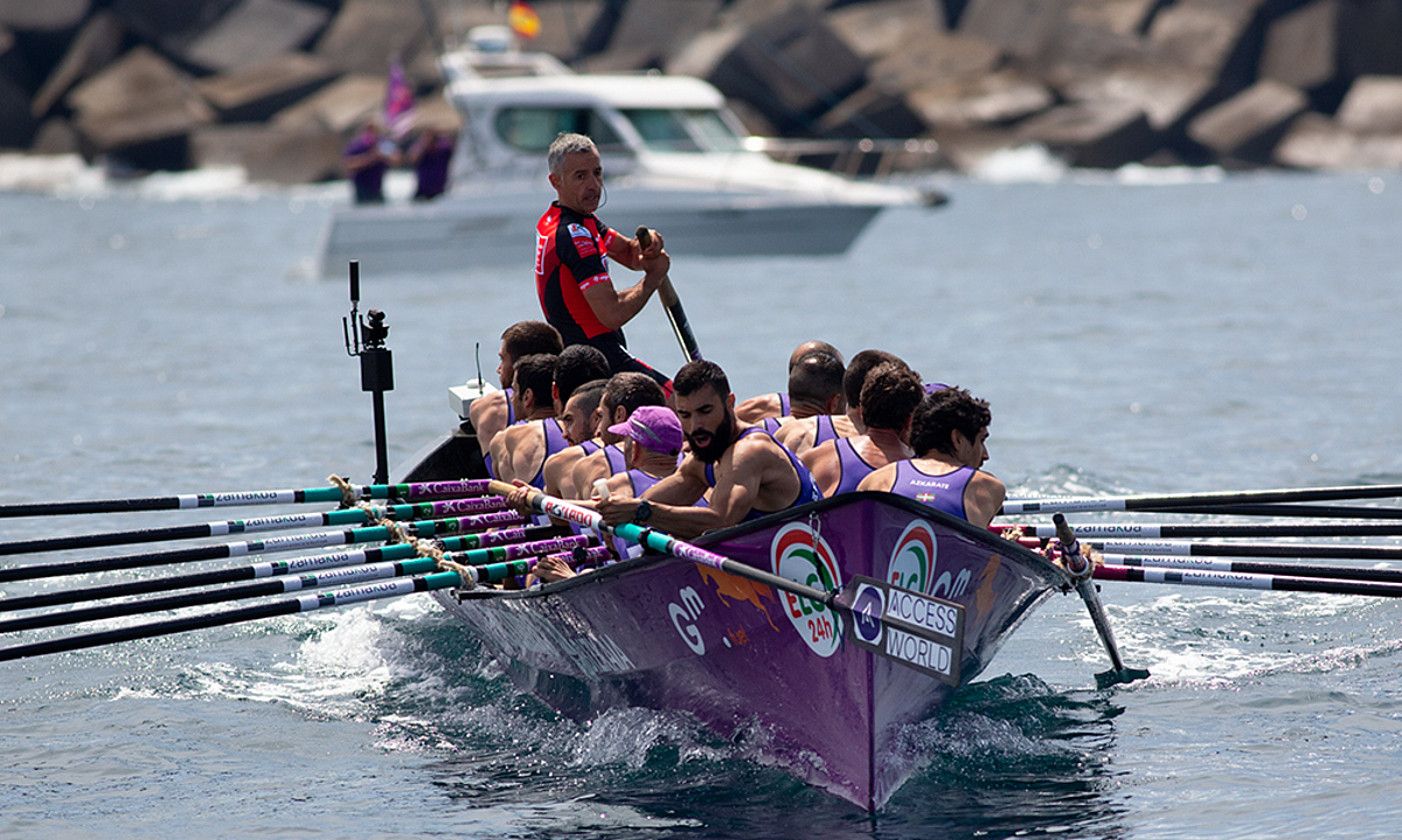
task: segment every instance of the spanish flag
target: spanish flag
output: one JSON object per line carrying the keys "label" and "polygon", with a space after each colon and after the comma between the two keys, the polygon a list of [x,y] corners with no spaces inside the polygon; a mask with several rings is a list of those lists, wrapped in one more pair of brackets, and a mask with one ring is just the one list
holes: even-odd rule
{"label": "spanish flag", "polygon": [[525,0],[513,0],[508,11],[508,21],[511,28],[519,37],[529,40],[538,36],[541,26],[539,15],[531,5]]}

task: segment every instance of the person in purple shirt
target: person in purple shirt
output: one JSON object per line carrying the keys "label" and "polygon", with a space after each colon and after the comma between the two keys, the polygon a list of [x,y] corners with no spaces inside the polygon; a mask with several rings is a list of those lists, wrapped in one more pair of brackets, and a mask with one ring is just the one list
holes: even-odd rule
{"label": "person in purple shirt", "polygon": [[428,126],[421,134],[408,152],[408,160],[415,170],[417,181],[416,190],[413,197],[413,201],[426,201],[437,197],[446,191],[448,182],[451,161],[456,143],[456,135]]}
{"label": "person in purple shirt", "polygon": [[873,472],[858,485],[859,490],[887,491],[911,498],[981,527],[987,527],[1002,505],[1006,491],[1002,481],[979,468],[988,460],[987,441],[991,415],[987,402],[974,397],[962,388],[948,387],[924,397],[914,412],[911,443],[917,457],[889,464]]}
{"label": "person in purple shirt", "polygon": [[866,476],[889,463],[910,458],[913,453],[909,446],[913,413],[925,394],[919,376],[901,363],[885,362],[872,369],[866,378],[861,401],[866,429],[862,435],[832,439],[808,450],[802,457],[803,464],[808,467],[825,498],[854,491]]}
{"label": "person in purple shirt", "polygon": [[378,122],[372,118],[363,124],[359,133],[348,143],[343,152],[343,166],[354,190],[355,204],[384,203],[383,187],[384,175],[390,166],[397,162],[398,152],[392,141],[382,135]]}

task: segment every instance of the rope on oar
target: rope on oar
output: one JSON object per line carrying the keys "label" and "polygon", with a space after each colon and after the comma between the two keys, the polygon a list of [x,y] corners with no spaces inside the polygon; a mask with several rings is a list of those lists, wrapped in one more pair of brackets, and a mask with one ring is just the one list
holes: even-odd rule
{"label": "rope on oar", "polygon": [[1374,568],[1294,563],[1279,563],[1207,557],[1140,556],[1105,552],[1103,559],[1108,564],[1132,567],[1153,567],[1169,569],[1190,569],[1200,571],[1290,576],[1294,577],[1383,582],[1402,586],[1402,569]]}
{"label": "rope on oar", "polygon": [[[398,540],[404,535],[425,537],[465,533],[522,522],[522,517],[514,511],[497,511],[470,516],[435,520],[420,520],[331,532],[317,532],[183,549],[0,569],[0,583],[123,569],[127,569],[295,550]],[[495,501],[491,505],[500,508],[503,500],[499,497],[486,497]]]}
{"label": "rope on oar", "polygon": [[[29,609],[211,585],[305,573],[335,567],[407,559],[419,554],[432,553],[424,547],[426,543],[442,550],[468,550],[499,545],[514,541],[540,539],[560,532],[557,526],[542,525],[525,527],[507,527],[499,530],[453,537],[439,537],[432,541],[417,538],[412,542],[327,554],[310,555],[219,570],[51,592],[0,599],[0,612]],[[516,522],[524,521],[524,517],[517,516]]]}
{"label": "rope on oar", "polygon": [[1002,514],[1144,510],[1154,507],[1208,506],[1284,502],[1299,502],[1402,497],[1402,485],[1354,485],[1345,486],[1264,490],[1107,497],[1056,497],[1004,501]]}
{"label": "rope on oar", "polygon": [[467,498],[399,505],[381,506],[360,502],[352,507],[317,513],[298,513],[197,524],[69,536],[52,537],[0,543],[0,555],[12,555],[208,537],[244,533],[254,533],[289,529],[368,524],[385,518],[399,520],[446,517],[480,512],[493,506],[483,504],[477,496]]}
{"label": "rope on oar", "polygon": [[585,546],[593,537],[576,536],[533,541],[483,548],[447,555],[431,544],[413,547],[421,552],[427,549],[428,555],[402,561],[338,567],[262,582],[162,597],[44,614],[0,621],[0,632],[11,632],[166,611],[174,609],[275,595],[322,586],[337,586],[438,571],[444,562],[450,562],[456,571],[464,572],[476,581],[475,565],[515,560],[521,557]]}
{"label": "rope on oar", "polygon": [[1126,667],[1120,655],[1112,627],[1101,603],[1092,580],[1094,563],[1083,554],[1076,536],[1062,514],[1058,513],[1054,516],[1055,527],[1058,531],[1063,551],[1063,560],[1076,588],[1084,603],[1110,660],[1112,669],[1095,674],[1097,686],[1102,689],[1117,684],[1124,684],[1147,678],[1151,675],[1147,670]]}
{"label": "rope on oar", "polygon": [[[1183,525],[1154,522],[1124,522],[1120,523],[1079,523],[1072,525],[1079,536],[1085,538],[1136,538],[1143,539],[1221,537],[1373,537],[1402,536],[1402,524],[1374,524],[1354,523],[1310,524],[1283,523],[1279,524],[1201,524]],[[999,525],[990,528],[998,533],[1013,527],[1019,528],[1025,537],[1057,537],[1055,526],[1019,524],[1015,526]]]}
{"label": "rope on oar", "polygon": [[1095,568],[1095,579],[1179,585],[1266,590],[1377,596],[1382,597],[1402,597],[1402,585],[1391,583],[1247,573],[1176,569],[1150,566],[1136,567],[1109,564]]}
{"label": "rope on oar", "polygon": [[[12,517],[193,509],[199,508],[311,503],[342,503],[347,500],[340,486],[314,488],[257,490],[186,494],[171,496],[44,502],[0,505],[0,518]],[[486,479],[465,479],[449,481],[391,484],[354,485],[352,502],[358,499],[412,501],[459,497],[485,491]]]}

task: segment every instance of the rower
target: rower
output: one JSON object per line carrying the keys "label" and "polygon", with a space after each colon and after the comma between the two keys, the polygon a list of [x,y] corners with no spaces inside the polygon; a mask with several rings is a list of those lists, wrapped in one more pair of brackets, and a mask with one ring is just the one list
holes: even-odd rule
{"label": "rower", "polygon": [[[785,418],[793,415],[789,392],[777,392],[749,398],[739,403],[736,408],[737,418],[747,423],[758,423],[767,418]],[[815,352],[825,353],[833,357],[845,367],[845,363],[841,354],[833,344],[818,340],[810,340],[802,343],[794,349],[788,360],[787,373],[791,377],[794,368],[803,357]]]}
{"label": "rower", "polygon": [[914,412],[911,441],[916,457],[887,465],[873,472],[858,485],[859,490],[888,491],[911,498],[980,527],[987,527],[1005,499],[1005,487],[1000,480],[979,468],[988,460],[987,441],[991,415],[987,402],[974,397],[962,388],[949,387],[924,397]]}
{"label": "rower", "polygon": [[818,436],[824,441],[834,437],[830,415],[845,412],[845,400],[843,392],[844,366],[837,357],[822,351],[814,351],[800,358],[790,370],[787,395],[790,401],[791,414],[789,418],[767,417],[757,422],[772,434],[776,434],[782,424],[811,417],[816,418]]}
{"label": "rower", "polygon": [[[591,344],[606,356],[613,373],[629,371],[645,374],[666,388],[668,378],[630,354],[621,327],[637,315],[666,278],[670,263],[661,235],[650,229],[647,248],[637,240],[611,229],[594,215],[603,195],[603,171],[597,147],[588,136],[563,132],[551,143],[547,155],[550,182],[558,197],[537,223],[535,271],[537,292],[546,320],[558,329],[566,345]],[[613,287],[606,258],[633,270],[645,272],[639,283],[620,292]]]}
{"label": "rower", "polygon": [[558,495],[561,477],[567,476],[575,460],[598,449],[593,447],[581,452],[580,445],[594,437],[593,412],[599,400],[594,399],[586,412],[578,410],[570,414],[566,409],[578,388],[587,382],[605,380],[608,376],[608,364],[602,353],[589,345],[572,345],[564,349],[557,360],[552,387],[552,396],[565,438],[570,446],[552,454],[547,458],[543,470],[545,489],[553,495]]}
{"label": "rower", "polygon": [[597,435],[597,418],[599,406],[607,379],[598,379],[579,387],[567,401],[559,417],[566,439],[573,445],[547,459],[544,467],[546,492],[558,498],[572,498],[572,495],[563,495],[566,483],[572,493],[573,485],[569,475],[580,460],[600,450],[605,443]]}
{"label": "rower", "polygon": [[873,368],[884,362],[905,363],[897,357],[885,351],[869,349],[858,353],[847,367],[842,380],[842,388],[846,403],[844,413],[826,417],[816,416],[786,423],[776,435],[780,442],[797,455],[802,456],[810,449],[832,439],[840,437],[851,437],[866,431],[861,418],[861,393],[867,376]]}
{"label": "rower", "polygon": [[494,438],[491,452],[498,477],[503,481],[521,480],[539,489],[544,487],[543,465],[546,459],[569,445],[555,416],[555,408],[551,396],[556,356],[547,354],[533,354],[517,360],[514,367],[513,396],[516,412],[528,422],[508,428]]}
{"label": "rower", "polygon": [[493,475],[490,452],[491,441],[499,432],[517,422],[512,401],[512,384],[515,361],[525,356],[539,353],[558,354],[564,349],[560,334],[548,324],[540,321],[522,321],[511,325],[502,333],[497,371],[502,389],[472,401],[469,411],[469,419],[478,437],[479,445],[485,457],[488,474]]}
{"label": "rower", "polygon": [[[610,427],[608,431],[623,438],[623,446],[627,459],[628,469],[609,478],[606,485],[610,496],[639,497],[666,477],[672,475],[680,465],[684,435],[679,419],[671,408],[664,406],[641,406],[630,415],[627,421]],[[643,551],[640,545],[615,538],[614,545],[620,559],[641,556]]]}
{"label": "rower", "polygon": [[[677,410],[690,450],[678,470],[645,492],[642,498],[612,497],[598,501],[598,510],[610,525],[634,521],[685,538],[795,507],[820,498],[811,476],[800,462],[761,427],[741,422],[735,416],[735,399],[723,370],[712,361],[700,360],[684,365],[674,379]],[[709,487],[714,490],[708,507],[697,504]]]}
{"label": "rower", "polygon": [[628,372],[613,375],[605,388],[600,404],[598,433],[606,445],[600,451],[582,458],[573,469],[568,482],[562,482],[562,491],[569,491],[571,495],[566,498],[587,498],[596,480],[628,471],[626,456],[621,446],[623,439],[610,428],[625,422],[635,410],[643,406],[666,406],[666,399],[661,387],[652,379],[642,374]]}
{"label": "rower", "polygon": [[801,459],[812,473],[824,497],[853,492],[867,475],[887,464],[912,457],[913,453],[909,445],[913,413],[925,393],[918,374],[899,364],[885,361],[868,374],[862,391],[861,402],[866,428],[864,434],[830,440],[807,451]]}

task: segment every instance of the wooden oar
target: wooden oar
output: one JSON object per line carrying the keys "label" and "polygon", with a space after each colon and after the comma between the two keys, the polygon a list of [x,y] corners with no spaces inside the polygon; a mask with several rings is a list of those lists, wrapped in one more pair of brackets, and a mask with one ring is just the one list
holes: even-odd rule
{"label": "wooden oar", "polygon": [[[380,547],[298,557],[200,573],[132,581],[0,599],[0,612],[29,609],[211,585],[305,573],[335,567],[408,559],[418,555],[415,546],[409,542]],[[538,540],[561,531],[556,525],[541,525],[526,527],[514,527],[463,536],[435,538],[445,551],[460,551],[497,546],[524,540]]]}
{"label": "wooden oar", "polygon": [[[658,289],[659,298],[664,306],[667,316],[684,355],[689,360],[694,361],[702,358],[700,349],[679,298],[669,277],[664,277]],[[647,248],[651,241],[650,230],[644,226],[638,226],[635,235],[641,247]]]}
{"label": "wooden oar", "polygon": [[[179,608],[242,600],[324,586],[338,586],[439,571],[438,560],[429,556],[404,561],[340,567],[239,586],[221,588],[151,599],[63,611],[0,621],[0,633],[72,624],[103,619],[161,612]],[[445,555],[444,559],[461,564],[501,564],[524,557],[587,548],[592,536],[563,537],[477,549]],[[492,575],[490,570],[481,574]]]}
{"label": "wooden oar", "polygon": [[1097,686],[1102,689],[1118,684],[1124,684],[1147,678],[1151,675],[1147,670],[1126,667],[1120,655],[1112,628],[1091,578],[1093,573],[1091,561],[1083,555],[1076,536],[1061,513],[1054,515],[1054,520],[1063,548],[1064,562],[1085,605],[1110,660],[1112,669],[1095,674]]}
{"label": "wooden oar", "polygon": [[[1152,522],[1123,522],[1119,523],[1076,523],[1072,525],[1079,536],[1085,538],[1132,538],[1141,539],[1223,537],[1373,537],[1402,536],[1402,524],[1335,523],[1331,524],[1203,524],[1183,525]],[[1057,537],[1055,526],[1021,524],[1016,525],[994,525],[991,529],[998,533],[1017,527],[1026,537]]]}
{"label": "wooden oar", "polygon": [[[173,496],[94,500],[60,501],[0,505],[0,518],[13,517],[82,514],[306,503],[335,503],[344,501],[343,491],[337,486],[316,488],[259,490],[186,494]],[[410,501],[459,497],[482,492],[485,480],[474,479],[423,483],[355,485],[348,488],[358,500],[399,500]]]}
{"label": "wooden oar", "polygon": [[1402,597],[1402,585],[1389,583],[1233,572],[1186,570],[1150,566],[1134,567],[1109,564],[1095,567],[1094,575],[1095,579],[1180,585],[1336,594],[1364,595],[1386,597]]}
{"label": "wooden oar", "polygon": [[[265,539],[121,556],[16,567],[0,569],[0,583],[72,575],[94,572],[146,567],[296,550],[382,542],[392,537],[391,529],[383,525],[338,531],[303,533]],[[522,516],[510,511],[496,511],[473,516],[434,520],[422,520],[398,523],[397,527],[414,537],[429,537],[472,532],[522,522]],[[502,500],[498,496],[495,503],[499,507]]]}
{"label": "wooden oar", "polygon": [[1134,567],[1173,569],[1191,569],[1201,571],[1257,574],[1344,580],[1371,581],[1402,585],[1402,569],[1267,562],[1244,560],[1235,560],[1225,557],[1212,558],[1202,557],[1142,556],[1106,552],[1102,556],[1106,564]]}
{"label": "wooden oar", "polygon": [[368,509],[356,507],[317,513],[288,514],[247,519],[125,531],[55,537],[0,543],[0,555],[13,555],[209,537],[234,534],[346,525],[360,525],[384,519],[402,520],[463,515],[482,511],[483,505],[476,497],[423,503],[372,507]]}
{"label": "wooden oar", "polygon": [[1147,510],[1153,508],[1232,505],[1289,502],[1300,502],[1402,497],[1402,485],[1354,485],[1349,486],[1199,493],[1105,497],[1056,497],[1005,501],[1001,513],[1033,513]]}

